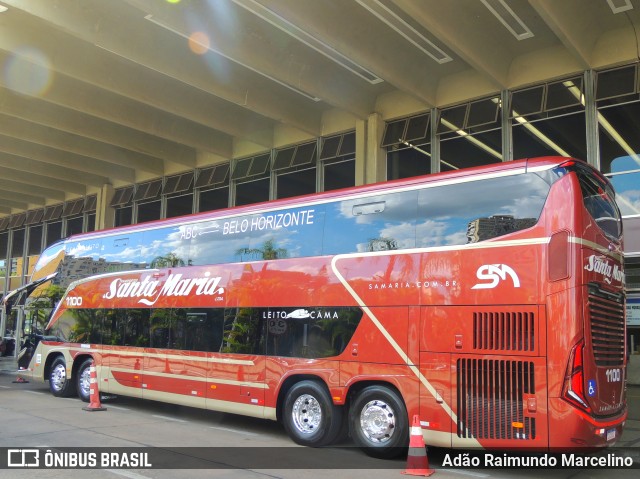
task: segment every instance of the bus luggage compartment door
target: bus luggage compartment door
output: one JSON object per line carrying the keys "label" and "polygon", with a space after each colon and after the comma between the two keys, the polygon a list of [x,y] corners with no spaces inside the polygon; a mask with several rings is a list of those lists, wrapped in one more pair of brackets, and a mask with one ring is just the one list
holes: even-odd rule
{"label": "bus luggage compartment door", "polygon": [[450,370],[451,354],[445,353],[420,352],[420,372],[423,377],[420,388],[420,421],[426,445],[451,448],[451,435],[453,427],[451,404],[451,374]]}

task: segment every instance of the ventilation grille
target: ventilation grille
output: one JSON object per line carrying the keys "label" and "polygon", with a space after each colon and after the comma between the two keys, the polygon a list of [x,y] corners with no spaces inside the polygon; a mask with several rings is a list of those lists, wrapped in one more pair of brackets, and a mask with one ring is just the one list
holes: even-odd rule
{"label": "ventilation grille", "polygon": [[535,316],[533,312],[473,312],[474,327],[473,346],[474,350],[509,351],[533,351],[535,347]]}
{"label": "ventilation grille", "polygon": [[457,434],[460,438],[533,440],[536,436],[535,418],[524,417],[524,394],[534,394],[535,389],[534,378],[534,366],[533,362],[499,360],[457,359],[457,401],[458,413]]}
{"label": "ventilation grille", "polygon": [[624,303],[617,297],[607,297],[602,293],[591,290],[589,294],[589,308],[591,327],[591,338],[596,366],[622,366],[624,362],[625,339],[624,328]]}

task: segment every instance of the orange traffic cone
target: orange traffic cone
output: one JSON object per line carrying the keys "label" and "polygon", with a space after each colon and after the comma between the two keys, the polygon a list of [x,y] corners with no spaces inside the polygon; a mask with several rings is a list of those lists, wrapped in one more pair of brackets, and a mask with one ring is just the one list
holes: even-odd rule
{"label": "orange traffic cone", "polygon": [[[17,378],[11,383],[29,383],[29,381],[20,376],[15,377]],[[18,373],[19,375],[21,371],[27,371],[22,367],[20,367],[18,371]]]}
{"label": "orange traffic cone", "polygon": [[434,473],[434,470],[429,469],[427,453],[427,449],[424,442],[420,420],[418,415],[414,415],[411,429],[410,440],[407,462],[407,469],[401,473],[403,474],[421,476],[429,476]]}
{"label": "orange traffic cone", "polygon": [[97,376],[95,366],[93,362],[90,367],[90,402],[87,406],[83,407],[83,410],[88,411],[102,411],[107,409],[101,405],[100,400],[100,395],[97,380]]}

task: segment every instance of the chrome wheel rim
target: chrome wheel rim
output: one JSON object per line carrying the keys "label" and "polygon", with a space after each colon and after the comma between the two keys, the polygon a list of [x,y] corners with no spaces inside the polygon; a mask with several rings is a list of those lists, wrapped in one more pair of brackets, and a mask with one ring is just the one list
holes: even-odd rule
{"label": "chrome wheel rim", "polygon": [[58,364],[52,371],[50,375],[50,379],[51,387],[56,391],[61,391],[66,381],[66,368],[64,364]]}
{"label": "chrome wheel rim", "polygon": [[297,398],[293,405],[291,413],[293,424],[298,432],[307,435],[314,433],[319,427],[322,421],[322,411],[321,406],[316,398],[308,394],[303,394]]}
{"label": "chrome wheel rim", "polygon": [[83,370],[81,375],[79,379],[79,384],[80,394],[84,397],[89,397],[90,393],[90,367],[88,367]]}
{"label": "chrome wheel rim", "polygon": [[365,404],[361,411],[360,418],[360,426],[363,434],[370,442],[378,444],[388,442],[392,437],[395,431],[396,425],[395,412],[388,404],[383,401],[378,400],[374,400]]}

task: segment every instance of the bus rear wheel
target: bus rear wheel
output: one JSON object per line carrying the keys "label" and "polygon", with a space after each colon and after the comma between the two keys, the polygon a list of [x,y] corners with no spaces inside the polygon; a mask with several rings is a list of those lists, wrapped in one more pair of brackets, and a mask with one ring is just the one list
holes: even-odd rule
{"label": "bus rear wheel", "polygon": [[90,402],[90,390],[91,386],[90,379],[90,368],[93,362],[93,359],[89,358],[82,363],[78,369],[76,376],[76,387],[78,396],[82,401],[86,402]]}
{"label": "bus rear wheel", "polygon": [[301,445],[315,447],[328,445],[335,441],[341,431],[343,420],[343,408],[334,406],[327,389],[318,381],[306,380],[295,384],[286,394],[283,410],[283,422],[285,430],[294,442]]}
{"label": "bus rear wheel", "polygon": [[393,390],[385,386],[376,385],[367,387],[358,393],[351,406],[350,413],[350,433],[357,446],[364,450],[367,455],[381,459],[396,457],[407,452],[409,437],[409,426],[406,408],[400,396]]}
{"label": "bus rear wheel", "polygon": [[58,357],[52,363],[49,374],[49,389],[52,394],[57,397],[71,397],[75,392],[75,385],[73,381],[68,380],[67,373],[66,363],[63,357]]}

